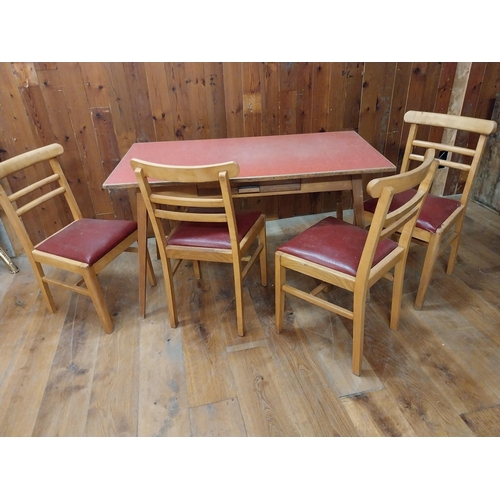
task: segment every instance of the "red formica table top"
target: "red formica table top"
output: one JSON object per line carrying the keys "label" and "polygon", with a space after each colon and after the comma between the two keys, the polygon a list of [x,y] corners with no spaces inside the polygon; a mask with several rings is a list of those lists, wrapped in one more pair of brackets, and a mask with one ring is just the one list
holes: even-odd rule
{"label": "red formica table top", "polygon": [[239,180],[272,179],[289,179],[332,175],[391,172],[395,171],[395,166],[354,131],[331,132],[268,136],[138,143],[133,144],[129,150],[103,184],[104,188],[123,188],[137,185],[134,173],[130,165],[130,160],[134,158],[161,164],[195,166],[234,161],[239,164],[240,170]]}

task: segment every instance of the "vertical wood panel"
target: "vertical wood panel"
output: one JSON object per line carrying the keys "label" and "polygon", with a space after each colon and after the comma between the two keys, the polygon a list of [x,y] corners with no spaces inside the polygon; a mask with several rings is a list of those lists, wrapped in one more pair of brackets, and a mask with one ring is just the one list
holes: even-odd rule
{"label": "vertical wood panel", "polygon": [[138,140],[138,136],[135,129],[134,117],[135,111],[131,107],[131,102],[128,91],[127,81],[127,77],[122,63],[104,63],[104,67],[108,80],[108,89],[110,100],[109,105],[113,115],[113,120],[120,157],[124,156],[132,144]]}
{"label": "vertical wood panel", "polygon": [[167,81],[172,93],[171,101],[175,134],[176,139],[181,140],[185,138],[184,134],[187,133],[187,138],[189,138],[190,130],[188,127],[190,127],[190,121],[187,111],[188,105],[186,93],[184,92],[185,80],[185,71],[183,63],[175,63],[170,66],[167,71]]}
{"label": "vertical wood panel", "polygon": [[262,136],[262,104],[261,83],[260,79],[261,75],[260,68],[258,63],[247,63],[242,65],[242,79],[244,131],[245,136]]}
{"label": "vertical wood panel", "polygon": [[449,106],[455,76],[457,67],[457,63],[451,62],[445,62],[442,66],[434,110],[434,112],[441,113],[447,113]]}
{"label": "vertical wood panel", "polygon": [[436,101],[442,67],[442,63],[438,62],[427,63],[427,66],[425,72],[425,83],[421,103],[421,109],[424,110],[435,111]]}
{"label": "vertical wood panel", "polygon": [[109,88],[108,90],[109,83],[108,78],[104,64],[100,63],[92,63],[84,62],[79,64],[86,95],[90,108],[95,107],[105,107],[109,106],[110,101]]}
{"label": "vertical wood panel", "polygon": [[136,136],[135,142],[150,142],[155,140],[155,134],[149,97],[147,90],[147,79],[144,67],[144,63],[123,63],[130,102],[131,111],[131,115],[135,126]]}
{"label": "vertical wood panel", "polygon": [[370,63],[366,63],[365,69],[361,107],[359,134],[379,151],[383,153],[386,141],[387,131],[387,125],[389,117],[393,86],[396,67],[396,63],[386,63],[382,64]]}
{"label": "vertical wood panel", "polygon": [[244,137],[243,106],[242,83],[242,74],[241,63],[223,63],[224,77],[225,101],[226,111],[227,137]]}
{"label": "vertical wood panel", "polygon": [[[69,138],[62,130],[64,123],[63,117],[59,116],[59,122],[54,120],[55,128],[51,122],[49,116],[50,106],[48,110],[41,90],[39,85],[21,89],[21,93],[26,110],[31,118],[31,122],[33,133],[36,137],[39,144],[49,144],[56,142],[68,143]],[[70,218],[67,214],[67,207],[60,196],[52,202],[40,205],[26,219],[29,225],[35,224],[31,233],[34,241],[39,242],[62,227]],[[65,171],[72,189],[76,195],[82,197],[89,194],[85,190],[86,184],[79,181],[83,171],[74,161],[74,150],[68,154]],[[28,183],[32,183],[46,175],[43,171],[43,166],[39,165],[24,170]],[[87,205],[87,213],[92,213],[92,206]],[[50,96],[53,92],[46,90],[46,94]],[[23,198],[23,203],[32,197]],[[52,109],[53,114],[57,115],[57,110]],[[56,91],[59,95],[61,97],[60,91]],[[73,168],[68,168],[70,164]]]}
{"label": "vertical wood panel", "polygon": [[[86,200],[81,208],[82,216],[91,218],[96,210],[94,200],[89,191],[89,182],[95,169],[85,169],[80,158],[80,154],[76,141],[76,133],[70,111],[72,106],[68,103],[65,84],[60,79],[59,68],[38,72],[40,79],[44,84],[40,87],[49,121],[49,125],[54,135],[54,140],[63,146],[65,152],[60,161],[72,190],[77,199]],[[72,216],[65,204],[60,204],[61,225],[58,229],[72,220]],[[77,66],[72,72],[67,72],[79,77]],[[71,94],[70,87],[67,94]]]}
{"label": "vertical wood panel", "polygon": [[475,116],[479,118],[491,119],[496,100],[496,96],[500,91],[500,64],[492,62],[487,62],[484,73],[484,77],[479,94],[478,103]]}
{"label": "vertical wood panel", "polygon": [[188,105],[187,111],[192,123],[190,133],[188,139],[204,139],[210,137],[210,126],[205,87],[205,76],[203,63],[185,63],[185,85],[183,90],[186,94]]}
{"label": "vertical wood panel", "polygon": [[[442,71],[441,71],[434,108],[434,112],[441,113],[447,113],[450,105],[456,71],[457,67],[457,63],[443,63]],[[441,141],[443,132],[441,128],[432,127],[429,136],[429,140],[437,142]]]}
{"label": "vertical wood panel", "polygon": [[[206,62],[202,63],[96,62],[77,63],[39,62],[0,63],[0,160],[57,140],[66,148],[60,160],[74,188],[78,203],[86,216],[103,218],[133,215],[135,200],[125,191],[118,195],[102,190],[102,183],[110,170],[134,142],[302,133],[326,130],[356,130],[394,163],[399,165],[409,129],[401,124],[404,113],[410,109],[457,113],[484,118],[490,118],[496,93],[500,91],[500,63],[428,63],[294,62]],[[287,217],[309,210],[331,210],[336,203],[331,194],[254,199],[243,204],[264,210],[271,217]],[[28,221],[28,231],[41,238],[46,229],[34,218]],[[23,175],[3,182],[7,189],[22,187]],[[461,189],[461,180],[450,177],[448,189],[455,193]],[[422,130],[431,140],[436,131]],[[16,239],[10,229],[9,235],[16,249]],[[345,208],[349,208],[351,200],[345,195]],[[458,136],[458,141],[471,139]]]}
{"label": "vertical wood panel", "polygon": [[223,138],[227,137],[227,131],[225,109],[225,103],[224,80],[223,67],[222,63],[204,63],[205,78],[206,84],[206,94],[208,115],[210,124],[210,138]]}
{"label": "vertical wood panel", "polygon": [[279,91],[280,113],[280,134],[292,134],[296,133],[297,114],[297,75],[298,67],[297,63],[280,63],[279,68]]}
{"label": "vertical wood panel", "polygon": [[279,68],[278,63],[263,63],[261,67],[262,77],[262,135],[279,135],[279,118],[280,114],[279,99]]}
{"label": "vertical wood panel", "polygon": [[313,70],[313,63],[299,63],[297,74],[297,118],[296,133],[308,133],[312,132],[312,98],[313,94],[312,90]]}
{"label": "vertical wood panel", "polygon": [[[16,80],[9,63],[0,63],[0,160],[4,160],[36,147],[36,140],[32,132],[30,124]],[[17,176],[11,176],[9,180],[1,181],[7,192],[25,187],[25,172],[20,172]],[[22,253],[22,246],[0,208],[6,230],[15,253]],[[36,220],[33,220],[30,228],[36,225]],[[31,213],[25,215],[29,217]]]}
{"label": "vertical wood panel", "polygon": [[353,130],[358,131],[359,125],[361,97],[363,81],[364,63],[346,63],[344,70],[345,86],[344,103],[343,130]]}
{"label": "vertical wood panel", "polygon": [[[107,108],[94,108],[92,114],[94,131],[95,129],[100,154],[103,159],[102,165],[105,175],[109,175],[118,163],[120,158],[110,110]],[[106,217],[106,214],[101,214],[102,218],[113,218],[113,214],[119,219],[126,219],[130,220],[134,219],[130,204],[129,194],[128,190],[118,190],[109,192],[112,202],[112,207],[113,211],[111,215]]]}
{"label": "vertical wood panel", "polygon": [[411,63],[397,63],[395,75],[394,89],[391,104],[391,110],[388,125],[387,137],[384,154],[389,160],[399,168],[403,157],[405,144],[402,140],[402,136],[404,127],[404,116],[406,109],[406,104],[408,97],[408,89],[411,72]]}
{"label": "vertical wood panel", "polygon": [[[463,102],[461,114],[465,116],[475,116],[475,112],[477,107],[479,97],[479,93],[483,80],[486,63],[472,63],[463,100]],[[462,172],[455,169],[449,169],[444,192],[446,194],[453,194],[463,192],[463,187],[466,181],[466,172]],[[472,134],[462,131],[458,131],[455,140],[455,145],[465,147],[474,147],[477,142],[478,138],[477,134]],[[466,161],[470,164],[470,159]]]}
{"label": "vertical wood panel", "polygon": [[174,135],[173,115],[169,97],[169,92],[167,78],[164,63],[158,62],[145,64],[145,69],[148,93],[151,105],[152,119],[154,123],[155,133],[155,140],[159,141],[174,140]]}
{"label": "vertical wood panel", "polygon": [[329,90],[328,103],[329,101],[327,124],[327,131],[338,131],[344,129],[344,111],[347,100],[346,98],[347,90],[347,77],[344,63],[331,63],[330,73]]}
{"label": "vertical wood panel", "polygon": [[311,132],[323,132],[328,130],[329,100],[329,89],[331,77],[331,69],[332,65],[329,63],[316,63],[313,65],[312,86],[312,102],[311,107],[312,109]]}
{"label": "vertical wood panel", "polygon": [[[80,65],[76,63],[63,63],[58,65],[57,77],[59,87],[63,90],[69,118],[72,125],[74,143],[79,153],[79,160],[84,172],[95,213],[87,213],[84,206],[89,204],[84,200],[80,201],[81,211],[89,217],[101,217],[104,213],[112,218],[113,210],[110,197],[107,191],[102,189],[102,184],[107,176],[102,167],[103,162],[107,160],[99,155],[94,129],[91,117],[91,108],[86,90],[90,87],[84,79]],[[61,160],[64,164],[67,155],[62,155]],[[103,95],[107,98],[107,93],[103,88]]]}

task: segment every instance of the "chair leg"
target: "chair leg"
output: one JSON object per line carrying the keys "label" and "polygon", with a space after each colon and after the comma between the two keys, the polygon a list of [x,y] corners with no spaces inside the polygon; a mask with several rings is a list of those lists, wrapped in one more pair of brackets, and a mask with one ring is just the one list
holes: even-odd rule
{"label": "chair leg", "polygon": [[278,251],[275,256],[275,307],[276,325],[276,329],[278,333],[282,331],[283,327],[284,312],[285,300],[285,293],[282,289],[284,283],[286,279],[286,268],[281,265],[281,255]]}
{"label": "chair leg", "polygon": [[198,261],[193,261],[193,266],[194,272],[196,279],[201,279],[201,269],[200,262]]}
{"label": "chair leg", "polygon": [[454,269],[457,259],[460,240],[460,233],[457,233],[455,238],[451,244],[450,249],[450,254],[447,267],[446,274],[451,275]]}
{"label": "chair leg", "polygon": [[170,324],[172,328],[178,327],[178,319],[176,306],[175,291],[173,279],[173,275],[171,263],[169,258],[165,254],[165,252],[161,252],[160,255],[162,263],[163,272],[167,298],[168,309],[170,320]]}
{"label": "chair leg", "polygon": [[55,313],[57,310],[54,300],[49,287],[47,283],[42,279],[45,275],[41,263],[37,262],[30,258],[30,262],[41,292],[48,309],[51,313]]}
{"label": "chair leg", "polygon": [[355,290],[353,304],[353,341],[352,364],[352,371],[354,375],[361,376],[363,355],[364,330],[367,288],[364,290]]}
{"label": "chair leg", "polygon": [[431,238],[428,245],[423,267],[422,269],[420,281],[414,306],[416,310],[422,309],[425,298],[432,276],[433,271],[439,252],[441,237],[436,233]]}
{"label": "chair leg", "polygon": [[152,264],[151,258],[148,250],[146,248],[146,259],[147,271],[148,279],[150,283],[151,286],[156,286],[157,283]]}
{"label": "chair leg", "polygon": [[237,330],[239,336],[244,336],[244,322],[243,305],[242,282],[241,264],[238,262],[233,264],[234,275],[235,297],[235,301],[237,321]]}
{"label": "chair leg", "polygon": [[258,239],[258,243],[262,245],[262,249],[259,257],[260,259],[260,266],[261,282],[262,286],[267,286],[267,254],[266,231],[265,222],[264,225],[259,235]]}
{"label": "chair leg", "polygon": [[405,259],[404,259],[397,263],[394,269],[393,287],[392,302],[391,306],[390,329],[392,330],[396,330],[398,326],[400,315],[403,289],[405,266]]}
{"label": "chair leg", "polygon": [[91,299],[94,305],[105,332],[109,334],[113,332],[113,323],[105,303],[104,297],[95,272],[92,268],[89,267],[82,273],[86,286],[90,294]]}

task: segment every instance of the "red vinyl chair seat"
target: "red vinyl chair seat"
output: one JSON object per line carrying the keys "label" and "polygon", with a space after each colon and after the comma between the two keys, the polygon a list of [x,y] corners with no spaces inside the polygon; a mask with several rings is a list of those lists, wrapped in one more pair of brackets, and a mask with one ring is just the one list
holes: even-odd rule
{"label": "red vinyl chair seat", "polygon": [[[416,224],[417,227],[431,233],[435,233],[453,212],[461,205],[459,201],[443,197],[428,194]],[[415,191],[411,189],[395,195],[390,206],[390,211],[400,207],[410,199],[414,195]],[[364,209],[368,212],[374,213],[377,202],[377,199],[372,199],[365,202]]]}
{"label": "red vinyl chair seat", "polygon": [[[368,231],[333,217],[327,217],[284,244],[278,250],[286,253],[355,277],[368,234]],[[373,261],[373,267],[399,245],[391,239],[384,239],[379,242]]]}
{"label": "red vinyl chair seat", "polygon": [[[230,237],[227,223],[180,222],[175,231],[167,242],[170,245],[200,247],[205,248],[231,249]],[[241,241],[261,215],[261,212],[254,211],[248,212],[235,213],[239,241]]]}
{"label": "red vinyl chair seat", "polygon": [[131,234],[137,229],[137,223],[133,221],[120,220],[78,219],[60,231],[51,236],[35,247],[40,251],[88,264],[90,267]]}

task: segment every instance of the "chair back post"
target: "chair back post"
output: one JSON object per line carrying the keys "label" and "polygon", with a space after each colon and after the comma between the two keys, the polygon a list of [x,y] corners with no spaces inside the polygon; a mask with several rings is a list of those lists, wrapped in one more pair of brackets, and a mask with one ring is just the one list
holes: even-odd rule
{"label": "chair back post", "polygon": [[139,189],[149,217],[157,242],[163,242],[163,245],[158,245],[158,248],[162,257],[165,251],[164,248],[164,244],[166,241],[166,237],[163,225],[158,223],[156,217],[155,213],[157,206],[152,204],[151,197],[152,192],[148,180],[147,167],[139,164],[132,159],[132,164],[138,183]]}
{"label": "chair back post", "polygon": [[488,136],[480,133],[478,140],[475,153],[471,163],[465,184],[463,188],[461,199],[461,204],[466,208],[472,187],[479,165],[481,159],[485,148]]}
{"label": "chair back post", "polygon": [[31,256],[31,252],[35,248],[26,230],[26,228],[20,216],[17,215],[15,208],[9,199],[9,196],[0,182],[0,205],[7,216],[27,256]]}
{"label": "chair back post", "polygon": [[232,251],[234,258],[239,261],[241,259],[241,255],[236,220],[233,199],[231,193],[230,181],[228,171],[224,170],[219,173],[219,182],[222,196],[224,203],[226,214],[229,233]]}
{"label": "chair back post", "polygon": [[[374,198],[378,198],[376,209],[370,226],[366,244],[361,257],[357,275],[369,276],[378,242],[382,239],[391,237],[396,231],[401,231],[399,243],[407,255],[413,230],[437,169],[438,165],[434,149],[429,149],[425,152],[424,160],[420,166],[410,171],[394,176],[380,178],[372,180],[367,187],[368,193]],[[390,207],[394,195],[412,188],[418,185],[418,189],[413,197],[402,206],[391,212]]]}
{"label": "chair back post", "polygon": [[54,158],[49,160],[50,166],[55,174],[59,175],[58,183],[64,190],[64,196],[71,212],[74,220],[79,220],[83,218],[82,214],[72,190],[69,184],[62,168],[58,159]]}
{"label": "chair back post", "polygon": [[409,170],[410,160],[410,156],[413,150],[414,144],[413,144],[417,134],[418,130],[418,124],[414,123],[411,123],[409,133],[406,144],[403,159],[401,164],[400,173],[404,173]]}

